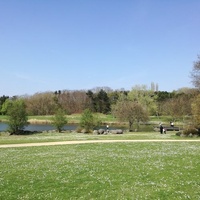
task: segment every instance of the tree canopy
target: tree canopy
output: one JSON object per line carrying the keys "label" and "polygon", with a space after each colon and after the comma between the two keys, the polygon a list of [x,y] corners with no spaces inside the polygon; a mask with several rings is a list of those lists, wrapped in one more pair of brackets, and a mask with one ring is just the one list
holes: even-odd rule
{"label": "tree canopy", "polygon": [[129,124],[129,129],[131,132],[133,128],[133,124],[136,123],[139,127],[139,123],[142,122],[146,122],[148,119],[148,113],[139,102],[133,101],[130,100],[125,97],[126,98],[121,97],[116,104],[112,107],[112,111],[113,115],[117,117],[120,121],[127,121]]}
{"label": "tree canopy", "polygon": [[57,108],[59,109],[57,110],[55,115],[53,116],[52,121],[52,125],[59,131],[57,132],[61,132],[64,125],[67,124],[67,118],[65,117],[65,113],[61,108]]}
{"label": "tree canopy", "polygon": [[28,119],[26,111],[26,106],[24,102],[25,101],[21,99],[18,99],[14,100],[8,100],[8,105],[6,111],[9,118],[8,119],[9,132],[12,134],[18,134],[23,131],[24,127],[28,124]]}

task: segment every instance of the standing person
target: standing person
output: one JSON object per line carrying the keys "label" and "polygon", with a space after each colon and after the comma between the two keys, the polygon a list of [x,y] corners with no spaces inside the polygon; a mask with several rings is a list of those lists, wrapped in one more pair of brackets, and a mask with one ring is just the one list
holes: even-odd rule
{"label": "standing person", "polygon": [[107,128],[107,132],[109,132],[109,125],[107,125],[106,128]]}
{"label": "standing person", "polygon": [[161,123],[160,126],[160,134],[163,134],[163,127]]}

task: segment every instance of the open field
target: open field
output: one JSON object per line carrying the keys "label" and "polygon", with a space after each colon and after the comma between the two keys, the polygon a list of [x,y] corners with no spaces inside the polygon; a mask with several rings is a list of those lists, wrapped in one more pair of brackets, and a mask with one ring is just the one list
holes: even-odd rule
{"label": "open field", "polygon": [[[169,131],[171,132],[167,132],[167,134],[159,134],[159,132],[131,132],[133,133],[127,132],[126,133],[119,135],[112,134],[104,135],[95,135],[91,134],[75,133],[76,132],[68,133],[41,133],[26,135],[15,135],[9,136],[9,134],[7,133],[0,133],[0,144],[10,144],[31,143],[37,143],[48,142],[69,141],[75,141],[96,140],[152,140],[156,139],[160,140],[161,139],[166,140],[170,139],[175,140],[185,140],[186,138],[184,137],[179,137],[175,135],[176,131]],[[196,138],[194,139],[196,140],[200,140],[200,138]],[[187,139],[191,140],[195,138],[188,138]]]}
{"label": "open field", "polygon": [[200,174],[198,173],[200,169],[200,159],[199,161],[200,147],[199,142],[158,142],[140,143],[142,142],[132,143],[127,142],[125,143],[109,143],[81,144],[52,146],[11,148],[1,149],[0,160],[0,199],[12,200],[13,199],[55,199],[59,200],[64,199],[87,199],[85,200],[94,199],[100,200],[111,199],[109,200],[118,199],[144,199],[179,200],[190,199],[195,200],[200,199]]}

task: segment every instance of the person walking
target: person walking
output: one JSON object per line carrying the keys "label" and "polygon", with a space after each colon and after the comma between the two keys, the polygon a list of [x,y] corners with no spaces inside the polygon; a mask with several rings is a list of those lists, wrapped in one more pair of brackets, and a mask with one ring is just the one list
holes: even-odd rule
{"label": "person walking", "polygon": [[161,123],[160,126],[160,134],[163,134],[163,127]]}

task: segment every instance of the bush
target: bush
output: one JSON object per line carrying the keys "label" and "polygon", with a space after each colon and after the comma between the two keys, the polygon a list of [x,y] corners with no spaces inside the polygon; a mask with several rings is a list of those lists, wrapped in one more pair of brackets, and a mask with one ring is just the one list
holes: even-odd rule
{"label": "bush", "polygon": [[196,128],[190,128],[192,127],[189,128],[184,130],[182,134],[183,134],[183,135],[188,137],[189,136],[200,136],[200,129]]}
{"label": "bush", "polygon": [[58,109],[55,115],[52,119],[52,125],[56,128],[58,132],[61,132],[64,125],[67,124],[67,119],[66,119],[64,111],[62,109]]}
{"label": "bush", "polygon": [[84,110],[84,111],[81,117],[80,123],[80,127],[86,131],[83,132],[87,133],[91,133],[94,127],[98,126],[100,122],[93,114],[89,109],[88,109]]}

